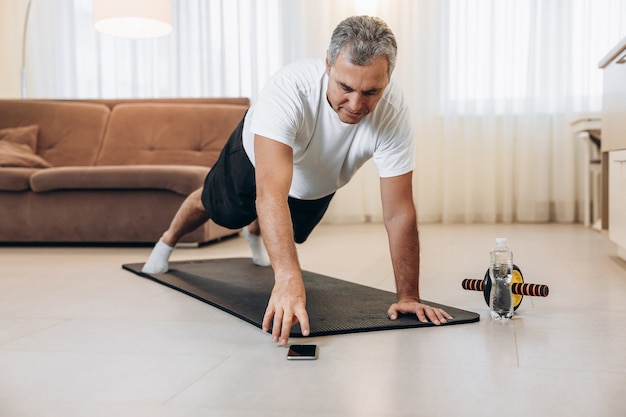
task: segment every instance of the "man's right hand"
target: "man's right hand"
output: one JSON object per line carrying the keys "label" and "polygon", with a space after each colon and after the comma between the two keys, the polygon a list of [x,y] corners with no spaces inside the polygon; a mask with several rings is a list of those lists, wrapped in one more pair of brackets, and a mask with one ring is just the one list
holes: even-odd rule
{"label": "man's right hand", "polygon": [[273,288],[263,320],[262,329],[267,332],[272,328],[272,338],[273,342],[280,342],[280,345],[287,345],[292,326],[299,322],[303,336],[308,336],[310,332],[309,320],[306,310],[306,297],[305,288],[301,277],[293,277],[286,279],[277,279]]}

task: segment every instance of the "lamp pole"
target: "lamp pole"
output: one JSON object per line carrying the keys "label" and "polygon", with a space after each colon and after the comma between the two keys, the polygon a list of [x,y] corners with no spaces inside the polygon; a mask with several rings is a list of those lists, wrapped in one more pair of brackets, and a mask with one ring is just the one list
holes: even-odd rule
{"label": "lamp pole", "polygon": [[28,25],[30,9],[32,0],[28,0],[28,2],[24,21],[22,43],[22,50],[21,73],[21,89],[22,99],[26,99],[26,70],[25,66],[26,54],[26,42]]}

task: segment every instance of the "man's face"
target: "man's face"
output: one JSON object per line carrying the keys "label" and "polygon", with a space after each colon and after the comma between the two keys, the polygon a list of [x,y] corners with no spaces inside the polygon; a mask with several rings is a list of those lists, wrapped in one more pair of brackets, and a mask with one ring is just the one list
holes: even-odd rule
{"label": "man's face", "polygon": [[353,124],[359,123],[365,116],[374,110],[384,91],[389,82],[387,58],[381,57],[374,58],[369,65],[361,66],[350,63],[342,50],[338,56],[333,66],[329,67],[327,57],[326,64],[329,80],[328,84],[327,99],[329,103],[344,123]]}

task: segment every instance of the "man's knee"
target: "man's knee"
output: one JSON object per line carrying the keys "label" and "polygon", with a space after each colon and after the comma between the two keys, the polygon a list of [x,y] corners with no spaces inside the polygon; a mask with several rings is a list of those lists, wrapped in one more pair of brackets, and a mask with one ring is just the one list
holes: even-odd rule
{"label": "man's knee", "polygon": [[192,207],[197,210],[200,211],[206,212],[206,209],[202,200],[202,198],[203,188],[199,188],[188,196],[187,200]]}

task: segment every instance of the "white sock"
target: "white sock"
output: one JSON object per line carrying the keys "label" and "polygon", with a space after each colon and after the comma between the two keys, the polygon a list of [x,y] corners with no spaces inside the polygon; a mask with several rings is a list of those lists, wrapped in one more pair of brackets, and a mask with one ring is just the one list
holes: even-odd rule
{"label": "white sock", "polygon": [[159,240],[153,249],[148,259],[142,268],[142,272],[151,274],[156,273],[163,273],[167,272],[169,268],[168,266],[169,258],[174,248],[170,246]]}
{"label": "white sock", "polygon": [[249,246],[252,252],[252,257],[254,265],[263,266],[270,266],[271,263],[266,249],[261,236],[250,233],[246,225],[243,230],[243,234],[246,239]]}

